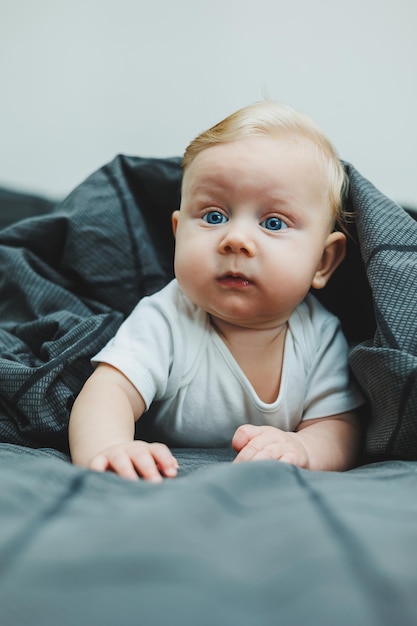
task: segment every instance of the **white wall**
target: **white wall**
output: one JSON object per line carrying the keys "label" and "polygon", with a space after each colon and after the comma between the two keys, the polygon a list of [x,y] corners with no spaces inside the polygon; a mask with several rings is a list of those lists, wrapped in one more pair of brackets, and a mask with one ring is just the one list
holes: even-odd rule
{"label": "white wall", "polygon": [[308,113],[325,129],[343,158],[350,161],[381,190],[397,201],[417,206],[417,0],[0,0],[0,184],[56,196],[65,195],[91,172],[120,153],[148,156],[179,156],[192,137],[237,108],[267,95]]}

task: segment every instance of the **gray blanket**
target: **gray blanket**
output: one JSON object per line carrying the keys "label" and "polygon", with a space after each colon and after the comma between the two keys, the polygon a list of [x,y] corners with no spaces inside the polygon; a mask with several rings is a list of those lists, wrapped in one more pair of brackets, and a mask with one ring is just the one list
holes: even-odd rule
{"label": "gray blanket", "polygon": [[1,513],[0,564],[0,593],[1,623],[5,626],[127,626],[137,624],[148,626],[235,626],[414,626],[417,622],[417,578],[416,557],[417,535],[417,463],[393,461],[363,467],[345,474],[310,472],[272,462],[232,465],[225,451],[177,451],[181,466],[180,477],[160,485],[129,482],[110,474],[100,475],[77,468],[47,452],[4,446],[0,454],[0,509]]}

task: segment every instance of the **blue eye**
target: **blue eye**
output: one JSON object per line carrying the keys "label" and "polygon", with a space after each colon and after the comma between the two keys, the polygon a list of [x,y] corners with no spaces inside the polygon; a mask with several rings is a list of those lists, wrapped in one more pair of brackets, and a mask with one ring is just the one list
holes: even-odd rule
{"label": "blue eye", "polygon": [[228,221],[226,216],[224,215],[219,211],[214,211],[214,210],[205,214],[202,219],[211,225],[216,225],[224,223]]}
{"label": "blue eye", "polygon": [[287,228],[287,225],[279,218],[275,216],[271,216],[262,221],[260,224],[262,227],[268,230],[274,231],[278,231]]}

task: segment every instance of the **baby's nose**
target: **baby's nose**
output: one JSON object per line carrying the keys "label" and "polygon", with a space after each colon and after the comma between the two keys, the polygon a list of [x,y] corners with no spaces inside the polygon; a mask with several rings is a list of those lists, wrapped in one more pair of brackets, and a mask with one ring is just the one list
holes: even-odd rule
{"label": "baby's nose", "polygon": [[220,243],[220,252],[224,254],[243,254],[249,257],[253,256],[255,253],[255,244],[253,238],[250,234],[247,229],[240,227],[229,227],[226,231]]}

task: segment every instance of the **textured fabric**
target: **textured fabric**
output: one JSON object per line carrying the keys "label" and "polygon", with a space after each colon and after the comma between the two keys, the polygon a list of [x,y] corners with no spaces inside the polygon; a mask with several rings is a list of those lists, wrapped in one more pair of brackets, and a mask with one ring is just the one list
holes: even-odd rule
{"label": "textured fabric", "polygon": [[[380,463],[344,473],[306,471],[285,464],[262,462],[232,465],[225,453],[197,451],[179,453],[180,477],[160,485],[127,481],[109,473],[100,474],[80,469],[47,452],[0,445],[0,589],[1,625],[8,626],[108,626],[152,625],[195,626],[414,626],[417,622],[417,578],[416,557],[417,535],[417,463],[409,462]],[[192,471],[195,461],[200,467]]]}
{"label": "textured fabric", "polygon": [[373,337],[357,346],[351,353],[351,366],[369,399],[371,410],[371,420],[367,433],[366,442],[368,455],[374,459],[385,458],[417,459],[417,224],[404,210],[381,194],[374,186],[359,175],[350,165],[348,169],[351,186],[351,203],[357,214],[357,230],[363,261],[373,296],[373,304],[376,320],[376,331]]}
{"label": "textured fabric", "polygon": [[173,246],[170,217],[172,211],[178,208],[180,171],[177,159],[153,160],[118,157],[111,164],[100,169],[83,183],[49,215],[25,220],[2,231],[0,239],[0,441],[32,446],[52,446],[64,452],[68,450],[67,427],[71,406],[84,381],[91,372],[90,359],[115,332],[123,319],[141,297],[163,286],[172,276]]}
{"label": "textured fabric", "polygon": [[262,401],[225,343],[213,327],[207,314],[184,295],[175,279],[162,290],[141,300],[110,342],[94,357],[93,362],[105,362],[117,368],[128,378],[140,393],[147,407],[151,407],[154,438],[171,446],[206,447],[230,446],[235,430],[244,423],[273,426],[288,431],[295,431],[302,419],[320,418],[350,411],[363,404],[363,399],[348,369],[348,348],[337,318],[328,312],[310,293],[290,317],[286,336],[279,394],[271,404]]}
{"label": "textured fabric", "polygon": [[51,200],[23,192],[19,192],[0,187],[0,229],[5,227],[19,219],[23,219],[34,215],[38,215],[51,212],[50,211],[55,203]]}
{"label": "textured fabric", "polygon": [[[53,447],[64,452],[68,451],[67,426],[72,402],[91,370],[89,360],[107,341],[140,298],[159,289],[172,278],[173,239],[171,231],[171,212],[179,207],[180,173],[179,159],[148,159],[120,156],[87,179],[51,214],[21,222],[2,231],[0,239],[0,441],[36,447]],[[399,458],[417,460],[416,353],[416,258],[417,224],[407,213],[381,194],[351,166],[346,164],[351,185],[350,206],[357,214],[356,226],[352,225],[347,257],[325,289],[315,295],[340,318],[346,335],[351,342],[360,344],[352,352],[351,365],[369,401],[369,426],[366,443],[367,459]]]}

